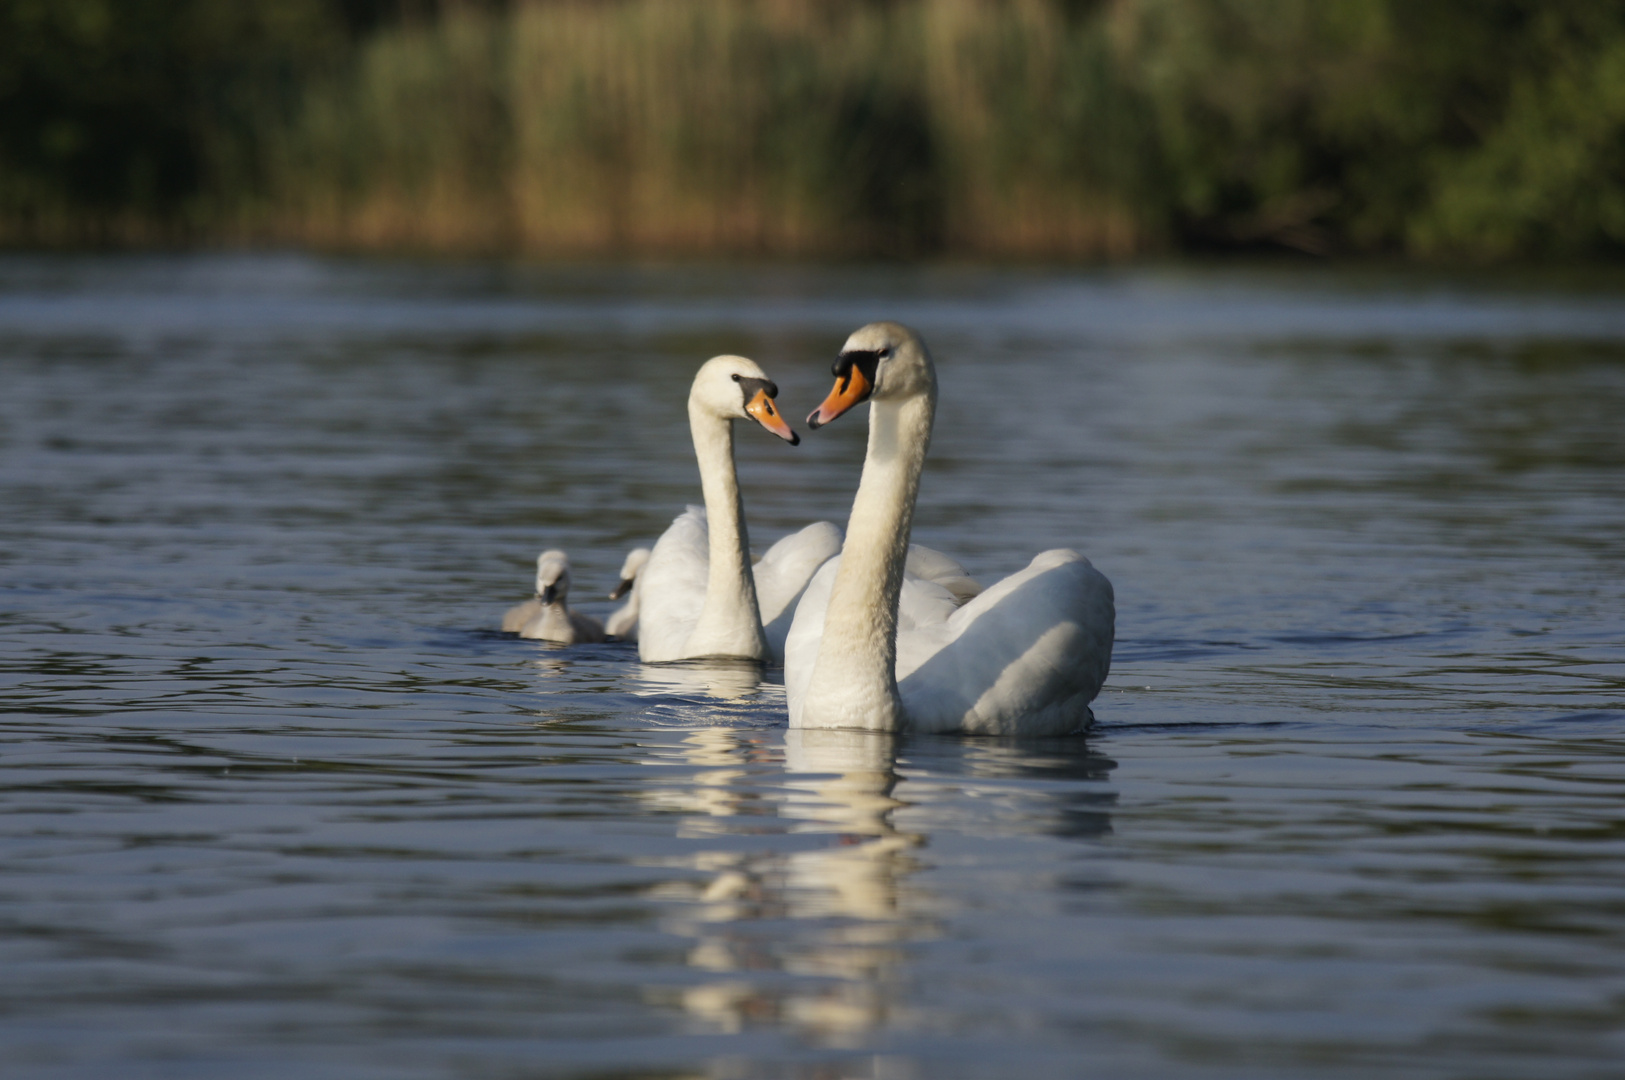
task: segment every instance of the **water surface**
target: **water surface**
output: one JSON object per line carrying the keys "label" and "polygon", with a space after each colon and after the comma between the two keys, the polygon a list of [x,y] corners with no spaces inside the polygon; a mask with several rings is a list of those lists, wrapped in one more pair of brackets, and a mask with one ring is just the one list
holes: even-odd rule
{"label": "water surface", "polygon": [[[1617,1077],[1625,1050],[1625,308],[1613,286],[1258,269],[1075,273],[981,269],[565,268],[326,261],[299,257],[7,258],[0,266],[0,1062],[25,1078],[944,1077]],[[943,395],[915,533],[991,580],[1052,545],[1082,549],[1117,585],[1119,645],[1092,735],[1044,742],[798,736],[785,730],[782,680],[751,668],[646,667],[622,644],[560,649],[493,632],[544,545],[571,551],[581,606],[602,614],[622,556],[698,496],[682,401],[696,365],[718,351],[751,354],[777,379],[792,417],[816,404],[845,333],[874,317],[911,321],[934,347]],[[861,415],[788,445],[742,430],[738,447],[752,534],[759,545],[819,517],[843,522],[863,452]]]}

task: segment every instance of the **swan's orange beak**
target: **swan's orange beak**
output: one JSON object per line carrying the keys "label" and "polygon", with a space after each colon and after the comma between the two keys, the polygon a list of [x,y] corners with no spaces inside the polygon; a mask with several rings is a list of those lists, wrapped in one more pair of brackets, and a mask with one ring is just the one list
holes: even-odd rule
{"label": "swan's orange beak", "polygon": [[776,408],[766,389],[764,388],[757,391],[746,406],[746,412],[765,429],[794,445],[799,445],[799,436],[790,428]]}
{"label": "swan's orange beak", "polygon": [[829,423],[850,409],[868,399],[873,390],[873,383],[857,363],[846,364],[844,372],[838,374],[833,388],[821,405],[808,418],[809,428],[816,429]]}

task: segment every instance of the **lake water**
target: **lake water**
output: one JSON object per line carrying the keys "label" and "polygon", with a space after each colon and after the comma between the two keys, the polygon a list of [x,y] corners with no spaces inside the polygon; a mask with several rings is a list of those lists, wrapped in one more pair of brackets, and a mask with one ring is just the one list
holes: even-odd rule
{"label": "lake water", "polygon": [[[1603,1078],[1625,1073],[1625,288],[1618,282],[1323,272],[1307,266],[1077,272],[959,268],[565,268],[218,257],[0,258],[0,1075],[33,1078],[818,1078]],[[622,556],[699,496],[683,402],[696,365],[719,351],[752,355],[779,381],[792,418],[816,405],[844,335],[875,317],[912,322],[935,350],[943,396],[914,535],[993,579],[1052,545],[1080,548],[1116,583],[1119,644],[1090,736],[1033,743],[947,738],[800,739],[786,730],[781,676],[740,668],[644,667],[624,644],[558,649],[493,632],[545,545],[572,553],[579,606],[602,614]],[[862,412],[790,447],[755,429],[738,434],[748,516],[758,546],[817,517],[844,522],[864,449]]]}

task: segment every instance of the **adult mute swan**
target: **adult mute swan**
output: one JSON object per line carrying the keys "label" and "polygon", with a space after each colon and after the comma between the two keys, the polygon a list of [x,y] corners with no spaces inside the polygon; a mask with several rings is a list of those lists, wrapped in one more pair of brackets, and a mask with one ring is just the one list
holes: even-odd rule
{"label": "adult mute swan", "polygon": [[627,602],[609,616],[605,624],[606,633],[620,640],[636,642],[641,594],[639,573],[650,557],[650,549],[640,547],[629,552],[622,566],[619,584],[609,593],[609,600],[616,600],[627,595]]}
{"label": "adult mute swan", "polygon": [[688,400],[691,433],[702,482],[705,508],[690,507],[661,535],[640,575],[639,654],[648,663],[712,657],[778,662],[794,606],[815,571],[840,549],[840,531],[828,522],[815,523],[776,542],[752,568],[733,451],[733,420],[749,419],[794,445],[800,441],[772,404],[779,390],[756,363],[743,357],[726,355],[707,360],[695,377]]}
{"label": "adult mute swan", "polygon": [[503,631],[517,632],[522,638],[544,640],[562,644],[595,643],[604,641],[604,630],[599,621],[591,616],[569,610],[567,601],[570,582],[569,562],[564,552],[550,549],[537,557],[536,598],[511,608],[504,616]]}
{"label": "adult mute swan", "polygon": [[1065,548],[1044,552],[1024,568],[959,607],[947,588],[903,573],[912,518],[934,417],[938,383],[928,351],[915,331],[883,321],[860,328],[848,339],[835,366],[836,386],[808,422],[815,430],[865,400],[871,401],[867,453],[841,556],[819,571],[801,599],[786,644],[785,674],[791,728],[845,728],[1033,736],[1069,733],[1088,724],[1089,706],[1107,675],[1115,627],[1112,584],[1082,556]]}

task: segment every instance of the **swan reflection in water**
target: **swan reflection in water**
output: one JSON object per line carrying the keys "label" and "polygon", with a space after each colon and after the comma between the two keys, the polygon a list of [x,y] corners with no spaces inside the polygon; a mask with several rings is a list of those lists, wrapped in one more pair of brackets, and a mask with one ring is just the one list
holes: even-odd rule
{"label": "swan reflection in water", "polygon": [[752,661],[710,660],[640,665],[633,693],[639,696],[671,696],[701,699],[697,704],[706,704],[705,699],[724,702],[742,702],[759,697],[763,683],[763,669]]}
{"label": "swan reflection in water", "polygon": [[1089,752],[1081,738],[1022,743],[951,739],[900,740],[892,735],[859,731],[707,728],[686,735],[680,753],[689,765],[701,767],[684,791],[669,786],[647,792],[664,810],[688,813],[678,835],[716,841],[685,861],[702,879],[663,885],[658,897],[680,906],[667,928],[692,940],[685,962],[711,977],[680,992],[675,1002],[708,1030],[735,1033],[755,1024],[786,1026],[825,1046],[854,1046],[876,1028],[915,1027],[927,1021],[907,990],[912,945],[942,935],[945,903],[917,878],[929,864],[931,833],[951,817],[963,828],[966,802],[992,817],[974,822],[977,831],[1035,832],[1080,839],[1109,833],[1111,793],[1103,783],[1113,763]]}

